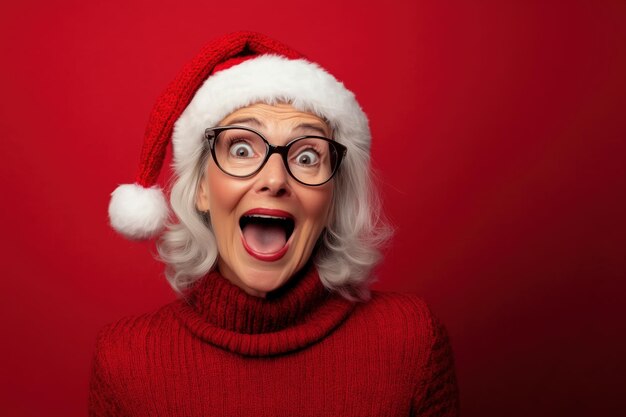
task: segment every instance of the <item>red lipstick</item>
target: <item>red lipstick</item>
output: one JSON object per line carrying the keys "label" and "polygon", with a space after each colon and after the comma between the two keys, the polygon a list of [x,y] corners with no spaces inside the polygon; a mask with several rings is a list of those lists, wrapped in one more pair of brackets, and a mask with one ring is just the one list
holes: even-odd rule
{"label": "red lipstick", "polygon": [[[242,244],[248,254],[256,259],[267,262],[273,262],[282,258],[287,252],[289,248],[289,239],[284,246],[277,251],[272,253],[262,253],[255,250],[249,245],[242,232],[241,240],[242,238]],[[242,219],[245,216],[264,216],[294,220],[294,216],[290,213],[279,209],[259,208],[254,208],[249,210],[242,215]]]}
{"label": "red lipstick", "polygon": [[291,213],[281,210],[277,209],[261,208],[254,208],[249,210],[243,214],[243,216],[260,215],[285,218],[294,219],[294,217]]}
{"label": "red lipstick", "polygon": [[267,253],[261,253],[257,252],[250,248],[246,241],[242,235],[242,243],[248,254],[257,259],[263,261],[267,262],[271,262],[276,261],[282,258],[287,252],[289,248],[289,243],[285,244],[278,252],[266,254]]}

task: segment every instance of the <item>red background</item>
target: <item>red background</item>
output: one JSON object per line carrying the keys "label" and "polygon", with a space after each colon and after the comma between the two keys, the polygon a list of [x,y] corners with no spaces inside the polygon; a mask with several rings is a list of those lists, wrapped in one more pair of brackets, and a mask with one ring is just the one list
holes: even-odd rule
{"label": "red background", "polygon": [[124,315],[152,310],[174,298],[153,255],[153,244],[126,242],[107,227],[108,194],[118,185],[134,178],[143,130],[153,102],[180,68],[208,40],[232,30],[249,29],[264,32],[297,48],[327,68],[353,90],[371,119],[374,158],[388,215],[397,228],[395,241],[379,271],[378,288],[420,293],[448,326],[455,350],[464,416],[572,416],[623,414],[626,338],[623,299],[625,293],[626,71],[626,4],[622,1],[484,1],[478,2],[388,1],[368,7],[361,1],[300,3],[292,1],[258,2],[178,1],[159,2],[85,1],[11,3],[0,6],[0,118],[2,153],[2,265],[0,414],[4,416],[84,416],[89,368],[95,334],[101,326]]}

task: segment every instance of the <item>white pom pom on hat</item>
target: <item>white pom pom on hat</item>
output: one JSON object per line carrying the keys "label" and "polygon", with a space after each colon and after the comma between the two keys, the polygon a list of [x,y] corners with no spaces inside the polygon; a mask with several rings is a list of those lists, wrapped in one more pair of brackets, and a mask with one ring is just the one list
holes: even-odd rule
{"label": "white pom pom on hat", "polygon": [[173,141],[173,162],[176,173],[196,162],[204,141],[204,130],[215,125],[234,110],[259,102],[289,102],[298,110],[311,112],[328,120],[335,134],[335,139],[349,147],[356,146],[369,151],[370,137],[368,121],[352,93],[341,83],[319,66],[306,60],[300,53],[262,34],[251,32],[236,32],[210,42],[187,64],[155,103],[145,133],[138,174],[135,183],[121,185],[112,193],[109,208],[110,225],[118,232],[130,239],[144,239],[156,236],[161,232],[168,218],[169,210],[163,191],[156,185],[169,142]]}
{"label": "white pom pom on hat", "polygon": [[109,207],[109,215],[111,224],[113,228],[129,238],[134,239],[144,239],[155,235],[162,229],[168,216],[168,206],[162,190],[156,186],[145,188],[137,184],[124,184],[117,187],[111,195]]}

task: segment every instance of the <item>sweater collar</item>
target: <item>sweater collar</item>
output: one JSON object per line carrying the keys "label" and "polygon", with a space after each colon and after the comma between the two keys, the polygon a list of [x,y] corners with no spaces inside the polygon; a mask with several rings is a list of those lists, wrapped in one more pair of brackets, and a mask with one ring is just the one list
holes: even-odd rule
{"label": "sweater collar", "polygon": [[264,356],[284,353],[306,347],[325,337],[343,321],[353,309],[354,304],[335,293],[331,293],[323,286],[315,269],[311,267],[304,272],[296,275],[284,286],[262,298],[251,296],[224,278],[216,271],[211,272],[182,300],[175,307],[182,322],[196,336],[212,344],[232,352],[250,356]]}

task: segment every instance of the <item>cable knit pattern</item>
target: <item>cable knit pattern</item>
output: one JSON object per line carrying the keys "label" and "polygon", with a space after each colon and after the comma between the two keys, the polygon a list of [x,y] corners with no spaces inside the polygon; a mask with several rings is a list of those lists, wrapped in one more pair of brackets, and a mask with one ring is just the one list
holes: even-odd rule
{"label": "cable knit pattern", "polygon": [[444,329],[421,300],[415,296],[374,292],[370,302],[354,304],[326,291],[314,271],[302,277],[295,277],[289,285],[263,299],[249,296],[216,273],[211,273],[200,282],[186,300],[179,300],[153,313],[124,319],[103,329],[98,338],[91,382],[89,406],[90,416],[432,416],[458,416],[458,398],[451,350]]}

